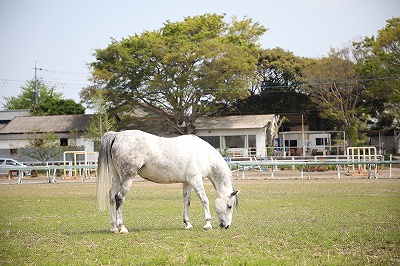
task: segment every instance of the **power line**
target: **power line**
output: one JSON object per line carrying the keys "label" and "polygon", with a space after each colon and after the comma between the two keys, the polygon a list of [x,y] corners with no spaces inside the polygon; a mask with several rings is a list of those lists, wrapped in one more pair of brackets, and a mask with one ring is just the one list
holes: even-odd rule
{"label": "power line", "polygon": [[[338,84],[361,83],[376,81],[384,81],[400,79],[400,76],[390,76],[388,77],[381,77],[361,79],[353,79],[342,81],[337,81],[317,80],[311,83],[303,83],[284,85],[277,85],[263,86],[259,88],[263,89],[282,89],[315,86],[327,85]],[[86,79],[68,79],[61,77],[36,77],[49,84],[61,85],[64,87],[73,87],[80,86],[84,87],[90,85],[90,82]],[[20,80],[14,79],[0,78],[0,86],[5,87],[9,85],[16,85],[23,86],[27,81]],[[42,71],[49,73],[61,74],[82,75],[86,75],[85,73],[75,72],[61,71],[45,69],[41,68],[36,69]],[[242,88],[208,88],[203,91],[221,91],[243,90]]]}

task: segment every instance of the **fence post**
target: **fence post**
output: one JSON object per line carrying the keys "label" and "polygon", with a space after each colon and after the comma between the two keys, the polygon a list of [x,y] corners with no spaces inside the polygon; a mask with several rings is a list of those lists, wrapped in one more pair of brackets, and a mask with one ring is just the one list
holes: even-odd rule
{"label": "fence post", "polygon": [[271,179],[274,179],[274,167],[272,164],[271,169]]}
{"label": "fence post", "polygon": [[57,171],[57,169],[54,169],[53,176],[52,184],[53,183],[57,182],[56,181]]}
{"label": "fence post", "polygon": [[367,165],[368,169],[368,179],[371,179],[371,164],[369,164]]}
{"label": "fence post", "polygon": [[18,177],[17,184],[21,184],[22,182],[23,174],[24,174],[22,170],[19,170],[18,173]]}

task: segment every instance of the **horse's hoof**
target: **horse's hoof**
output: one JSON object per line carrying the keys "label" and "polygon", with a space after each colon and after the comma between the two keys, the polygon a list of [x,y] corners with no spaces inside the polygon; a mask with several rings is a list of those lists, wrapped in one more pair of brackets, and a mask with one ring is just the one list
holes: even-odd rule
{"label": "horse's hoof", "polygon": [[122,230],[121,229],[120,234],[129,234],[129,231],[127,230]]}
{"label": "horse's hoof", "polygon": [[116,227],[116,229],[110,229],[110,232],[117,234],[119,233],[119,231]]}
{"label": "horse's hoof", "polygon": [[193,226],[191,225],[189,225],[184,228],[188,230],[194,229],[193,228]]}
{"label": "horse's hoof", "polygon": [[209,231],[213,228],[212,227],[211,223],[209,219],[207,219],[206,222],[205,226],[203,228],[204,230]]}
{"label": "horse's hoof", "polygon": [[128,234],[129,232],[125,227],[121,227],[120,232],[122,234]]}

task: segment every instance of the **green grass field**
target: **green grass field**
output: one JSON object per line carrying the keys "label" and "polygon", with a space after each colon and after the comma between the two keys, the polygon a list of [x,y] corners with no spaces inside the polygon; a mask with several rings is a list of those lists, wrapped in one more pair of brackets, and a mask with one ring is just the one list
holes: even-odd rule
{"label": "green grass field", "polygon": [[[0,185],[0,265],[291,265],[400,265],[400,179],[380,179],[376,180],[360,179],[336,180],[236,180],[235,187],[241,190],[239,197],[239,208],[235,211],[231,227],[227,230],[218,229],[215,215],[212,222],[214,229],[210,231],[203,231],[203,209],[197,197],[193,194],[191,209],[192,230],[185,230],[182,218],[181,184],[161,185],[146,182],[134,182],[126,201],[124,212],[125,223],[130,232],[127,236],[109,233],[109,217],[107,212],[97,212],[95,201],[95,183],[32,184],[12,185]],[[207,193],[211,202],[215,200],[215,193],[210,182],[205,181]]]}

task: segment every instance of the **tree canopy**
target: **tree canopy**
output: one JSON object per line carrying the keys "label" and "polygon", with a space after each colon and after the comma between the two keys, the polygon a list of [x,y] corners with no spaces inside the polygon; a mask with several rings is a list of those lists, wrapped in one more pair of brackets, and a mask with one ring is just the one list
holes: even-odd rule
{"label": "tree canopy", "polygon": [[281,48],[260,50],[257,65],[257,81],[251,89],[251,96],[238,102],[230,113],[249,114],[254,113],[258,114],[265,113],[300,112],[305,112],[309,106],[309,101],[306,95],[299,93],[299,87],[301,79],[301,71],[305,62],[302,58],[295,56],[292,52],[286,51]]}
{"label": "tree canopy", "polygon": [[362,109],[360,109],[361,97],[364,87],[359,82],[359,75],[356,70],[356,65],[352,57],[351,49],[349,47],[338,50],[332,48],[329,56],[313,62],[306,67],[303,71],[303,82],[305,83],[300,89],[309,96],[311,101],[316,105],[320,112],[321,116],[334,121],[338,129],[347,131],[350,135],[350,139],[353,145],[356,145],[358,134],[358,130],[362,121]]}
{"label": "tree canopy", "polygon": [[362,55],[359,59],[359,69],[364,85],[369,89],[364,91],[363,98],[366,113],[370,115],[372,119],[370,121],[372,127],[385,128],[394,125],[400,126],[400,17],[387,20],[386,26],[378,32],[378,36],[367,37],[361,42],[355,42],[353,47],[356,47],[358,53]]}
{"label": "tree canopy", "polygon": [[[52,115],[75,114],[81,114],[85,113],[85,108],[71,99],[63,99],[63,93],[57,92],[54,86],[48,86],[41,80],[32,79],[23,86],[21,88],[21,92],[18,96],[4,97],[6,103],[2,105],[6,110],[25,109],[29,109],[32,115]],[[36,91],[39,92],[37,97],[38,101],[36,105]]]}
{"label": "tree canopy", "polygon": [[[245,98],[249,95],[249,90],[256,78],[258,39],[267,29],[248,18],[240,20],[234,17],[230,23],[224,21],[224,15],[206,14],[201,16],[187,17],[181,22],[175,22],[167,21],[161,29],[156,31],[147,31],[118,41],[114,40],[104,49],[98,49],[95,53],[96,61],[91,64],[92,70],[92,80],[96,87],[103,89],[113,90],[113,95],[109,98],[115,106],[123,104],[131,104],[137,101],[144,103],[151,111],[161,115],[181,133],[190,133],[194,131],[196,119],[201,116],[217,112],[220,107]],[[91,95],[86,92],[81,95]],[[84,89],[90,91],[92,87]]]}

